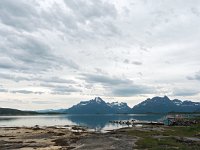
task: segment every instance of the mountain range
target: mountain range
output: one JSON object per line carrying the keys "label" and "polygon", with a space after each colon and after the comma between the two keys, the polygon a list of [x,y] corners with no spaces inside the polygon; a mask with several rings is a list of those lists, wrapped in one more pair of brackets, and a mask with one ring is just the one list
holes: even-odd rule
{"label": "mountain range", "polygon": [[132,108],[131,108],[126,104],[128,103],[120,102],[122,103],[117,102],[107,103],[99,97],[97,97],[91,100],[87,101],[82,101],[79,103],[67,109],[62,109],[56,111],[58,112],[73,114],[111,114],[122,113],[120,114],[127,113],[133,113],[131,114],[137,113],[141,114],[142,113],[160,113],[181,112],[200,112],[200,103],[198,102],[193,102],[188,100],[182,101],[177,99],[171,100],[166,96],[162,97],[153,97],[152,99],[148,98],[148,99],[136,105]]}
{"label": "mountain range", "polygon": [[128,103],[119,103],[117,102],[107,103],[100,98],[101,97],[97,97],[93,99],[88,101],[83,101],[76,105],[75,105],[68,109],[64,111],[64,112],[72,114],[109,114],[122,113],[126,113],[130,111],[132,109],[126,104]]}
{"label": "mountain range", "polygon": [[200,112],[200,103],[198,102],[193,102],[188,100],[184,101],[179,100],[177,99],[171,100],[166,96],[162,97],[153,97],[152,99],[148,98],[148,99],[142,102],[137,105],[136,105],[132,108],[130,113],[161,113],[178,112]]}
{"label": "mountain range", "polygon": [[82,101],[79,103],[67,109],[63,109],[53,110],[55,109],[41,110],[36,112],[30,111],[22,111],[14,109],[4,108],[0,108],[0,115],[5,115],[9,114],[10,115],[15,114],[13,115],[34,114],[41,114],[47,113],[51,114],[56,113],[79,114],[117,114],[130,113],[134,114],[135,113],[139,114],[143,113],[160,113],[181,112],[190,112],[188,113],[195,112],[200,112],[200,102],[193,102],[188,100],[182,101],[177,99],[171,100],[166,96],[162,97],[153,97],[152,99],[148,98],[148,99],[136,105],[132,108],[131,108],[126,104],[128,103],[120,102],[122,103],[116,102],[108,103],[99,97],[95,97],[94,99],[86,101]]}

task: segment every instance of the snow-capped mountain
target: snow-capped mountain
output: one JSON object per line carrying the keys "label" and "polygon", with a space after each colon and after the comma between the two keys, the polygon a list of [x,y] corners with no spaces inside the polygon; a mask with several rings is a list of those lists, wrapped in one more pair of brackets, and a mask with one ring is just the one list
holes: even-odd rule
{"label": "snow-capped mountain", "polygon": [[140,103],[132,108],[131,113],[160,113],[177,112],[196,112],[200,111],[200,103],[196,102],[188,101],[182,101],[177,99],[171,100],[166,96],[162,97],[155,97],[151,99],[148,99]]}
{"label": "snow-capped mountain", "polygon": [[104,114],[121,113],[125,113],[129,111],[130,111],[131,108],[125,103],[121,103],[115,102],[111,103],[107,103],[99,97],[95,97],[94,99],[87,101],[81,101],[79,104],[75,105],[65,111],[68,113],[81,114]]}
{"label": "snow-capped mountain", "polygon": [[126,113],[130,111],[132,109],[126,104],[128,103],[120,102],[122,103],[117,102],[113,102],[111,103],[107,103],[108,107],[109,106],[117,112],[120,113]]}
{"label": "snow-capped mountain", "polygon": [[91,100],[87,101],[82,101],[76,105],[75,105],[68,109],[50,110],[44,110],[39,112],[57,112],[61,113],[78,114],[105,114],[126,113],[158,113],[179,112],[200,112],[200,103],[198,102],[194,102],[186,100],[187,101],[182,101],[177,99],[171,100],[166,96],[162,97],[153,97],[152,99],[148,98],[148,99],[136,105],[131,109],[127,104],[123,102],[119,103],[120,102],[115,102],[107,103],[99,97],[97,97]]}

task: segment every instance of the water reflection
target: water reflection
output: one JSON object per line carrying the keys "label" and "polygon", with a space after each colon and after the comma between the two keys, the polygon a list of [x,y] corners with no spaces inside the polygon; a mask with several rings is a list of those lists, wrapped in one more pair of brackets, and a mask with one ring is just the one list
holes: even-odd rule
{"label": "water reflection", "polygon": [[133,119],[138,120],[153,121],[157,121],[163,118],[165,116],[163,115],[141,115],[133,114],[130,114],[126,115],[57,115],[29,116],[4,116],[6,117],[1,116],[0,119],[0,126],[33,126],[37,125],[44,126],[63,125],[72,125],[87,126],[88,128],[95,129],[96,131],[113,129],[122,127],[122,125],[112,124],[109,123],[109,121],[114,120],[131,120]]}

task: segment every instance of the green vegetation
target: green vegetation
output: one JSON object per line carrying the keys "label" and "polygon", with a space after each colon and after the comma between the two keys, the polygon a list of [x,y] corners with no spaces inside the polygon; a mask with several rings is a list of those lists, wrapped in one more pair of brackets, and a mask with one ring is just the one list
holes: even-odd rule
{"label": "green vegetation", "polygon": [[200,114],[200,111],[190,112],[185,112],[187,111],[183,112],[172,112],[166,113],[170,115],[177,114]]}
{"label": "green vegetation", "polygon": [[[175,149],[188,150],[199,150],[200,148],[200,141],[195,141],[195,139],[199,138],[200,136],[200,125],[192,125],[194,126],[182,127],[150,127],[153,129],[149,129],[145,130],[145,128],[137,129],[135,129],[135,128],[127,132],[130,135],[139,137],[139,139],[136,143],[135,149],[140,149],[159,150],[166,150],[170,149],[171,150]],[[194,138],[194,140],[190,140],[192,139],[190,138]]]}
{"label": "green vegetation", "polygon": [[200,146],[199,143],[193,144],[195,143],[187,143],[179,141],[175,138],[171,137],[159,138],[161,139],[150,137],[145,137],[141,139],[136,143],[138,145],[134,148],[141,149],[158,150],[174,150],[172,149],[176,150],[178,149],[185,150],[199,150]]}

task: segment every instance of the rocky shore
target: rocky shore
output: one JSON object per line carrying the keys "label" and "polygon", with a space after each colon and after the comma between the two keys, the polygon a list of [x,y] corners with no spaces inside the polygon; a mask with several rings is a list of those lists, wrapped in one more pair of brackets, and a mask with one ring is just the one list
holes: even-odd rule
{"label": "rocky shore", "polygon": [[99,133],[92,131],[88,131],[85,127],[71,126],[62,126],[42,127],[37,126],[33,127],[0,127],[0,150],[18,149],[23,150],[68,150],[72,149],[77,150],[121,150],[144,149],[180,149],[184,148],[189,149],[200,149],[200,126],[186,127],[177,127],[155,126],[148,126],[138,127],[124,128],[104,133]]}
{"label": "rocky shore", "polygon": [[57,150],[64,149],[62,150],[77,149],[86,149],[84,150],[93,149],[127,149],[132,149],[136,140],[136,138],[126,135],[114,134],[113,132],[103,133],[97,133],[93,131],[89,131],[83,127],[71,126],[73,127],[67,126],[62,126],[58,127],[54,126],[50,127],[41,127],[37,126],[33,127],[0,127],[0,150],[17,149],[26,150],[30,149],[39,150]]}

